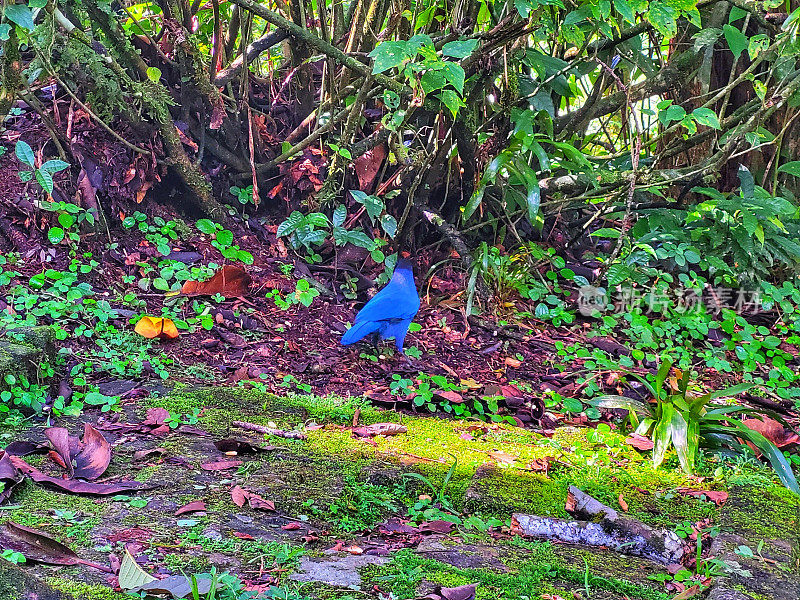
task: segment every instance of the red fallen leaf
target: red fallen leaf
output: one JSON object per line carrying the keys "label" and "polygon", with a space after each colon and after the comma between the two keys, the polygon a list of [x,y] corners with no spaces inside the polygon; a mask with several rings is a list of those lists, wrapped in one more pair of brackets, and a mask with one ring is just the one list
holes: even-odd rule
{"label": "red fallen leaf", "polygon": [[407,427],[403,425],[395,423],[379,423],[370,425],[353,429],[353,434],[359,437],[371,437],[380,435],[385,436],[390,436],[405,433],[408,431]]}
{"label": "red fallen leaf", "polygon": [[705,497],[709,501],[713,502],[718,506],[722,506],[727,500],[729,496],[728,492],[720,491],[697,490],[689,488],[678,488],[678,492],[687,496],[699,498]]}
{"label": "red fallen leaf", "polygon": [[274,502],[265,499],[261,496],[253,492],[244,489],[239,486],[235,486],[231,491],[232,500],[238,507],[243,507],[246,501],[251,508],[260,510],[273,511],[275,510],[275,506]]}
{"label": "red fallen leaf", "polygon": [[344,552],[355,555],[360,555],[364,553],[364,549],[360,547],[355,545],[351,545],[343,549]]}
{"label": "red fallen leaf", "polygon": [[648,451],[653,449],[654,443],[648,438],[644,436],[633,433],[624,441],[629,445],[641,451]]}
{"label": "red fallen leaf", "polygon": [[111,569],[109,567],[81,559],[71,549],[52,538],[35,529],[19,525],[11,521],[7,521],[4,527],[0,532],[0,548],[22,553],[27,560],[46,564],[59,565],[73,565],[82,564],[110,573]]}
{"label": "red fallen leaf", "polygon": [[245,540],[251,540],[255,539],[252,535],[240,532],[235,531],[231,534],[235,537]]}
{"label": "red fallen leaf", "polygon": [[11,461],[18,469],[27,475],[35,482],[58,488],[67,492],[83,495],[114,495],[137,490],[151,489],[155,486],[135,481],[124,481],[106,484],[89,482],[71,479],[62,479],[48,476],[28,464],[22,458],[11,456]]}
{"label": "red fallen leaf", "polygon": [[54,450],[50,450],[48,453],[48,457],[56,464],[66,470],[68,468],[62,457]]}
{"label": "red fallen leaf", "polygon": [[108,540],[113,543],[122,542],[127,542],[152,539],[155,535],[154,531],[145,528],[137,527],[121,530],[109,535]]}
{"label": "red fallen leaf", "polygon": [[0,450],[0,505],[10,497],[13,490],[24,478],[23,476],[13,464],[8,453]]}
{"label": "red fallen leaf", "polygon": [[363,154],[354,161],[353,164],[359,183],[359,189],[365,192],[369,193],[380,170],[382,164],[387,155],[385,144],[381,144]]}
{"label": "red fallen leaf", "polygon": [[443,534],[450,533],[454,527],[452,522],[440,520],[436,520],[422,523],[418,526],[418,531],[425,533],[436,533]]}
{"label": "red fallen leaf", "polygon": [[470,585],[466,585],[453,588],[441,588],[439,592],[444,600],[474,600],[476,592],[476,584],[472,584]]}
{"label": "red fallen leaf", "polygon": [[38,444],[26,441],[13,441],[5,447],[5,452],[11,455],[22,457],[34,454],[46,454],[48,451],[48,447],[43,444]]}
{"label": "red fallen leaf", "polygon": [[202,511],[206,511],[206,505],[204,501],[193,501],[177,509],[174,514],[177,516],[189,513]]}
{"label": "red fallen leaf", "polygon": [[302,524],[295,522],[285,524],[280,528],[285,531],[289,531],[298,530],[302,528]]}
{"label": "red fallen leaf", "polygon": [[182,285],[181,293],[185,295],[208,295],[212,296],[218,294],[228,297],[240,297],[246,295],[253,280],[242,267],[231,265],[225,265],[214,274],[209,280],[201,282],[197,281],[187,281]]}
{"label": "red fallen leaf", "polygon": [[795,443],[800,442],[800,437],[795,433],[787,429],[779,422],[763,415],[761,419],[757,418],[743,419],[743,424],[749,428],[760,433],[779,448]]}
{"label": "red fallen leaf", "polygon": [[105,472],[109,465],[111,460],[111,447],[101,433],[88,423],[84,424],[84,434],[80,445],[80,449],[74,459],[75,463],[74,476],[80,478],[90,480],[94,480],[98,478]]}
{"label": "red fallen leaf", "polygon": [[309,531],[307,535],[301,537],[301,539],[307,543],[313,542],[319,540],[319,537],[314,533]]}
{"label": "red fallen leaf", "polygon": [[230,469],[238,467],[242,465],[242,461],[234,460],[227,461],[226,459],[221,461],[216,461],[204,463],[200,465],[201,469],[208,471],[217,471]]}
{"label": "red fallen leaf", "polygon": [[628,512],[629,507],[622,494],[620,493],[618,498],[618,502],[621,508],[624,512]]}
{"label": "red fallen leaf", "polygon": [[72,461],[77,454],[79,449],[79,441],[76,436],[71,436],[66,428],[60,427],[50,427],[44,430],[45,435],[52,445],[55,452],[60,460],[51,455],[54,461],[67,470],[71,478],[74,473],[74,467]]}
{"label": "red fallen leaf", "polygon": [[459,404],[465,401],[462,395],[454,391],[450,390],[438,390],[434,392],[435,396],[449,402],[453,404]]}
{"label": "red fallen leaf", "polygon": [[166,454],[167,450],[164,448],[158,447],[149,449],[136,451],[133,456],[134,461],[139,461],[151,456],[155,455],[159,455]]}

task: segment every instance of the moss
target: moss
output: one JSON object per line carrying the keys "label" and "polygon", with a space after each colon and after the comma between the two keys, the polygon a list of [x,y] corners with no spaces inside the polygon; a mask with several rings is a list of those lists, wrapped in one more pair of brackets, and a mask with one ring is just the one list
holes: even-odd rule
{"label": "moss", "polygon": [[118,593],[107,587],[99,585],[90,585],[85,583],[65,579],[58,577],[50,577],[45,580],[52,587],[62,592],[68,597],[77,600],[130,600],[130,596],[122,593]]}
{"label": "moss", "polygon": [[0,522],[10,519],[20,522],[23,515],[29,518],[34,518],[42,520],[51,520],[54,510],[67,510],[90,516],[101,516],[106,510],[106,506],[95,499],[90,497],[66,494],[44,488],[29,481],[14,491],[14,503],[20,505],[20,510],[10,510],[0,511]]}
{"label": "moss", "polygon": [[135,478],[136,481],[144,483],[152,479],[160,469],[160,467],[155,465],[143,467],[138,473]]}
{"label": "moss", "polygon": [[732,488],[730,498],[721,514],[720,523],[723,527],[728,527],[740,534],[753,540],[758,540],[766,538],[794,540],[800,527],[800,499],[789,490],[776,486],[769,488],[746,486]]}

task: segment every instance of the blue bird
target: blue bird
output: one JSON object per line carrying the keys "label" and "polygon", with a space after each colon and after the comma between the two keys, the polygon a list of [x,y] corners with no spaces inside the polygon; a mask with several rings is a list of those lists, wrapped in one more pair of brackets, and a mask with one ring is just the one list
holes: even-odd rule
{"label": "blue bird", "polygon": [[390,282],[371,299],[358,313],[352,326],[344,335],[341,341],[342,345],[350,345],[372,334],[375,345],[379,339],[395,338],[397,348],[402,354],[404,340],[410,325],[420,306],[420,300],[416,287],[411,263],[405,259],[399,259]]}

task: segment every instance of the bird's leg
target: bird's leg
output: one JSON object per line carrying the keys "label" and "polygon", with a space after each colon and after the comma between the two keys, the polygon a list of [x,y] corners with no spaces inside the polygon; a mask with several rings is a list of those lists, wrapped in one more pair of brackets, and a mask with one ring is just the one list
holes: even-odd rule
{"label": "bird's leg", "polygon": [[374,332],[371,337],[372,344],[375,351],[376,355],[380,354],[378,343],[379,344],[380,337],[379,332]]}

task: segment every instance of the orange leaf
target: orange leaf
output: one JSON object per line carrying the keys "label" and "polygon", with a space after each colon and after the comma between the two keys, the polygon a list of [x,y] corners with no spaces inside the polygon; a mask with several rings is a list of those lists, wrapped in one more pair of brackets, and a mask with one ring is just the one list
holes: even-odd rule
{"label": "orange leaf", "polygon": [[622,494],[620,493],[618,498],[618,502],[621,508],[624,512],[628,512],[629,507]]}
{"label": "orange leaf", "polygon": [[217,271],[212,278],[204,282],[192,281],[187,281],[182,285],[181,293],[185,295],[213,295],[218,294],[228,297],[246,295],[253,280],[242,267],[230,265],[226,265]]}
{"label": "orange leaf", "polygon": [[178,337],[179,333],[173,321],[167,318],[144,316],[138,322],[135,327],[135,332],[149,339],[157,338],[162,339],[174,339]]}

